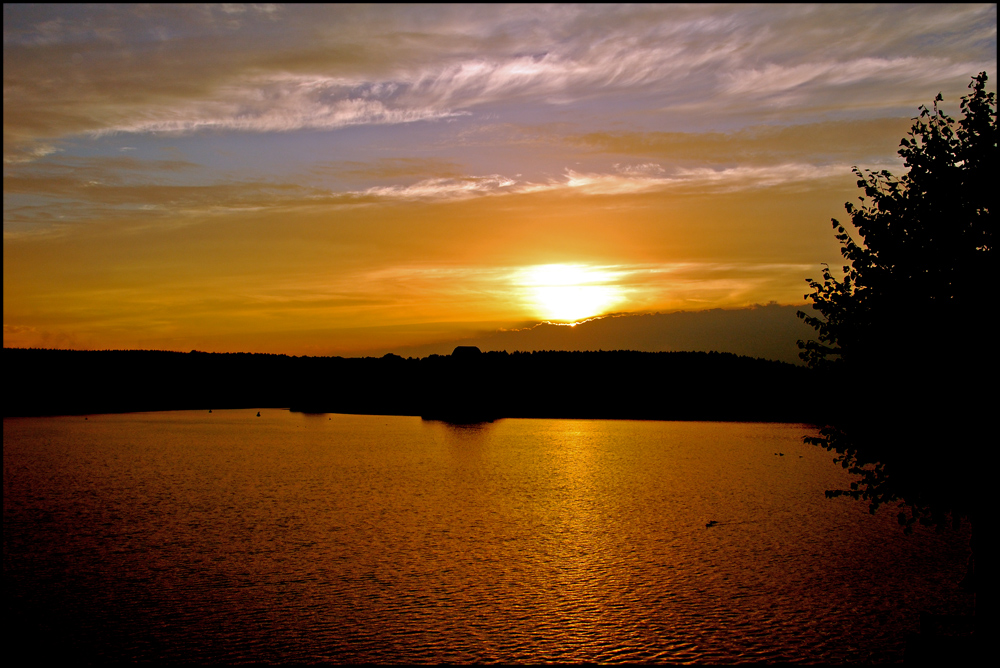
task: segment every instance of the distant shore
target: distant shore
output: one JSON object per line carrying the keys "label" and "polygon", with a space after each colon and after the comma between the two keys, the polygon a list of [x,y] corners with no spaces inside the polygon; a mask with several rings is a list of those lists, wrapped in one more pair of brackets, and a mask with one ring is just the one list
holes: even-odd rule
{"label": "distant shore", "polygon": [[452,355],[405,359],[394,354],[378,358],[302,357],[269,354],[150,351],[85,351],[4,348],[4,367],[15,389],[4,402],[4,417],[88,414],[224,408],[285,407],[301,412],[412,415],[455,422],[474,422],[510,417],[806,422],[817,422],[818,414],[810,398],[817,385],[813,370],[791,364],[724,353],[607,351],[589,352],[480,352],[475,348],[458,348]]}

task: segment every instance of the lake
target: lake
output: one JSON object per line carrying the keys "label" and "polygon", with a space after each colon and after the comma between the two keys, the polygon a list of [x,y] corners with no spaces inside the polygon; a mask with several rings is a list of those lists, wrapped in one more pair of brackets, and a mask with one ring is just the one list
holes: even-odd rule
{"label": "lake", "polygon": [[34,656],[70,656],[89,661],[280,662],[877,662],[901,660],[907,633],[918,631],[919,613],[972,614],[973,598],[957,589],[969,555],[969,529],[903,536],[892,506],[870,516],[863,502],[824,498],[824,490],[847,485],[850,479],[825,450],[801,442],[814,428],[798,424],[516,419],[464,426],[412,417],[308,414],[265,409],[200,411],[5,419],[3,425],[4,595],[9,637],[36,644]]}

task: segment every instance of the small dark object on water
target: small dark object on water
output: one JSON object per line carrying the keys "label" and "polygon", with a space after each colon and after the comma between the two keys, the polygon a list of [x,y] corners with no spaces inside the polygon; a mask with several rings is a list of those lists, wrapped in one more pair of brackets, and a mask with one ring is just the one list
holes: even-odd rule
{"label": "small dark object on water", "polygon": [[707,523],[706,524],[706,528],[710,528],[718,524],[718,522],[714,520],[712,520]]}
{"label": "small dark object on water", "polygon": [[259,411],[258,411],[256,416],[259,417],[261,416]]}

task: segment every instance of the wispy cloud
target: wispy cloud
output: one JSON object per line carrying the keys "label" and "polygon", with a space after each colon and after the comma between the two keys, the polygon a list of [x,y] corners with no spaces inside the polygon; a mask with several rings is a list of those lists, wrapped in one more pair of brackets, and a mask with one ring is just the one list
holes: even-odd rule
{"label": "wispy cloud", "polygon": [[583,173],[567,169],[562,178],[538,183],[497,175],[457,178],[428,179],[411,185],[375,187],[353,193],[359,196],[402,199],[464,199],[478,196],[563,191],[586,195],[627,195],[680,189],[705,193],[714,192],[729,192],[797,184],[824,179],[850,176],[851,166],[844,164],[818,166],[807,164],[787,164],[764,166],[752,166],[715,169],[708,167],[691,169],[679,168],[666,175],[664,169],[658,165],[646,164],[616,169],[616,173]]}
{"label": "wispy cloud", "polygon": [[27,145],[21,144],[16,146],[12,146],[10,151],[5,150],[3,160],[4,164],[13,164],[30,162],[54,153],[58,152],[58,149],[50,144],[40,143],[42,144]]}
{"label": "wispy cloud", "polygon": [[339,191],[290,183],[255,181],[221,181],[198,184],[151,181],[142,177],[142,173],[179,173],[194,168],[189,163],[170,161],[141,163],[130,157],[123,156],[90,162],[103,162],[99,170],[96,164],[84,172],[72,164],[5,175],[6,223],[51,221],[57,209],[79,220],[112,219],[142,209],[148,216],[175,216],[224,211],[298,208],[336,207],[362,202],[395,201],[457,201],[483,197],[526,195],[545,192],[593,196],[624,196],[660,192],[710,193],[733,192],[783,186],[805,185],[826,179],[850,177],[850,166],[844,164],[820,166],[796,164],[723,168],[680,168],[667,172],[656,164],[620,167],[613,173],[586,173],[566,170],[562,177],[539,183],[498,174],[424,179],[410,184],[378,186],[352,191]]}
{"label": "wispy cloud", "polygon": [[414,200],[419,199],[463,199],[478,196],[517,191],[511,189],[518,184],[515,180],[499,175],[488,176],[471,176],[463,178],[452,178],[430,179],[406,186],[373,187],[356,194],[375,197]]}
{"label": "wispy cloud", "polygon": [[185,133],[203,130],[217,130],[263,132],[284,132],[303,129],[335,129],[358,125],[398,124],[447,118],[462,115],[469,112],[435,107],[409,107],[378,99],[372,94],[360,94],[340,81],[321,78],[280,77],[238,85],[234,84],[216,92],[212,98],[178,104],[166,109],[148,109],[133,119],[94,131],[96,135],[124,132],[133,133]]}
{"label": "wispy cloud", "polygon": [[[232,131],[269,132],[439,120],[522,104],[553,108],[595,99],[619,108],[701,109],[706,115],[745,113],[751,100],[766,100],[776,108],[821,107],[829,111],[884,105],[887,83],[892,89],[893,104],[922,102],[928,86],[955,89],[977,69],[995,65],[995,7],[842,7],[788,6],[716,7],[594,6],[486,8],[427,6],[386,13],[374,7],[299,8],[219,5],[187,7],[5,11],[4,38],[5,155],[8,162],[38,154],[23,142],[44,142],[79,133]],[[269,49],[259,48],[265,30]],[[877,26],[879,40],[869,37]]]}

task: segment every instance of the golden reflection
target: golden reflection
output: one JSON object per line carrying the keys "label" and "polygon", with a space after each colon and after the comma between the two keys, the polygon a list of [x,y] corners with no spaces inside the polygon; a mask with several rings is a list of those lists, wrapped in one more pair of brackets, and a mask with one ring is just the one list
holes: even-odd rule
{"label": "golden reflection", "polygon": [[559,321],[575,321],[605,313],[624,298],[620,287],[612,283],[616,277],[614,272],[580,265],[550,264],[530,267],[522,271],[517,281],[522,287],[525,298],[538,317]]}

